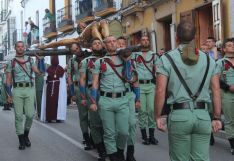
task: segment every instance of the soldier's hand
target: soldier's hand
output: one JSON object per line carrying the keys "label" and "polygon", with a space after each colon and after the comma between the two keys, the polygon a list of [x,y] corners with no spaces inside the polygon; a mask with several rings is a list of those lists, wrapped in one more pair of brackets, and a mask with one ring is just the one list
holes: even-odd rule
{"label": "soldier's hand", "polygon": [[230,85],[229,90],[230,92],[234,93],[234,85]]}
{"label": "soldier's hand", "polygon": [[140,101],[136,101],[135,103],[135,107],[136,109],[140,109],[141,107],[141,102]]}
{"label": "soldier's hand", "polygon": [[95,104],[91,104],[90,106],[90,110],[93,111],[97,111],[97,105]]}
{"label": "soldier's hand", "polygon": [[81,105],[83,106],[87,106],[87,100],[81,100]]}
{"label": "soldier's hand", "polygon": [[213,120],[212,123],[212,130],[213,132],[217,132],[222,128],[222,124],[220,120]]}
{"label": "soldier's hand", "polygon": [[93,111],[97,111],[97,105],[95,104],[91,104],[90,106],[90,110]]}
{"label": "soldier's hand", "polygon": [[13,103],[13,100],[11,96],[8,96],[7,101],[9,103]]}
{"label": "soldier's hand", "polygon": [[159,130],[165,132],[167,130],[166,123],[166,118],[160,117],[156,119],[157,127]]}

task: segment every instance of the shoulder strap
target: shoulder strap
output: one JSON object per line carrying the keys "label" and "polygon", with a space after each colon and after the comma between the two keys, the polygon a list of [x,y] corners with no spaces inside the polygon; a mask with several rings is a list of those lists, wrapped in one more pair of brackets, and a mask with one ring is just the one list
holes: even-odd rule
{"label": "shoulder strap", "polygon": [[12,70],[11,71],[13,82],[14,85],[15,83],[15,75],[14,74],[15,64],[16,62],[14,57],[12,61],[11,59],[11,64]]}
{"label": "shoulder strap", "polygon": [[200,94],[201,91],[204,85],[205,81],[207,77],[208,72],[210,64],[210,59],[208,55],[206,55],[207,59],[207,65],[206,70],[201,83],[198,89],[198,90],[194,96],[193,94],[188,86],[186,82],[183,78],[183,77],[180,72],[173,60],[169,54],[165,54],[166,58],[168,59],[177,75],[182,84],[189,95],[193,100],[196,100]]}
{"label": "shoulder strap", "polygon": [[[32,58],[28,57],[28,60],[30,64],[30,77],[33,78],[32,75],[33,74],[32,65],[31,59]],[[30,79],[31,81],[33,80],[31,79]]]}
{"label": "shoulder strap", "polygon": [[109,65],[118,77],[124,82],[126,82],[124,78],[120,75],[114,67],[114,64],[108,59],[104,59],[105,62],[109,64]]}
{"label": "shoulder strap", "polygon": [[[27,75],[30,79],[31,80],[34,78],[30,75],[29,74],[26,70],[22,65],[21,62],[20,64],[16,58],[15,60],[23,70]],[[25,64],[26,64],[26,63],[25,62]]]}
{"label": "shoulder strap", "polygon": [[138,55],[142,61],[147,70],[151,73],[154,79],[155,79],[155,75],[154,70],[150,70],[150,69],[147,65],[145,60],[144,59],[141,55]]}

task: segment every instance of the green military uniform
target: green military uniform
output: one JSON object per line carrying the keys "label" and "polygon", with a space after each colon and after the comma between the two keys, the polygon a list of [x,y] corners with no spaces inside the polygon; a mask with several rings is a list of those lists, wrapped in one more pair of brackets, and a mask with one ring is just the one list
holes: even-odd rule
{"label": "green military uniform", "polygon": [[[104,132],[104,141],[107,153],[108,154],[112,154],[116,153],[118,149],[124,150],[127,141],[129,126],[128,128],[129,110],[128,99],[125,95],[126,88],[123,82],[117,75],[114,71],[109,64],[106,63],[106,59],[111,61],[111,56],[106,56],[99,59],[95,62],[95,69],[93,70],[93,74],[98,74],[101,72],[99,84],[100,84],[100,98],[98,104],[98,110],[102,121]],[[118,66],[120,67],[115,67],[116,71],[121,74],[123,66]],[[122,60],[118,57],[116,57],[116,65],[122,64]]]}
{"label": "green military uniform", "polygon": [[76,99],[77,97],[76,103],[78,107],[79,113],[80,126],[83,134],[89,132],[88,127],[89,127],[88,112],[88,108],[84,108],[81,104],[81,99],[79,90],[79,86],[80,74],[79,69],[81,64],[76,61],[76,57],[72,58],[69,61],[67,72],[70,76],[71,74],[71,78],[74,83],[75,87],[75,91]]}
{"label": "green military uniform", "polygon": [[4,73],[1,73],[0,76],[0,90],[1,94],[0,103],[1,105],[5,105],[7,102],[7,98],[5,89],[4,84],[6,80],[6,77]]}
{"label": "green military uniform", "polygon": [[128,98],[129,102],[129,135],[127,143],[128,147],[129,145],[133,145],[135,144],[136,136],[136,122],[135,105],[135,99],[136,97],[134,93],[133,93],[129,83],[128,83],[125,85],[127,89],[126,97]]}
{"label": "green military uniform", "polygon": [[[41,105],[42,97],[44,82],[44,75],[36,75],[35,78],[35,82],[36,94],[37,108],[37,112],[40,119],[41,109]],[[48,63],[47,65],[46,63],[46,69],[49,67]]]}
{"label": "green military uniform", "polygon": [[36,76],[35,79],[36,96],[37,110],[37,112],[40,119],[41,110],[41,106],[42,96],[44,81],[44,76]]}
{"label": "green military uniform", "polygon": [[[157,142],[154,137],[154,130],[156,126],[155,120],[154,117],[154,106],[155,86],[155,81],[154,77],[156,74],[156,64],[158,59],[157,55],[152,52],[153,51],[148,51],[145,58],[142,52],[137,52],[133,54],[133,58],[134,58],[136,62],[136,66],[138,74],[138,77],[140,85],[140,95],[141,107],[138,114],[139,122],[139,126],[141,130],[143,142],[145,144],[150,144],[147,140],[147,138],[146,129],[149,128],[149,133],[150,139],[153,142],[149,141],[153,144],[157,144]],[[142,62],[145,61],[145,64]]]}
{"label": "green military uniform", "polygon": [[[93,56],[90,56],[82,60],[80,70],[79,68],[80,73],[85,73],[86,75],[86,92],[87,106],[82,108],[90,109],[89,108],[91,104],[89,97],[90,99],[90,90],[92,86],[92,73],[93,67],[92,65],[88,65],[93,63],[96,61],[97,57]],[[89,111],[89,113],[90,132],[93,140],[96,145],[102,143],[103,141],[103,132],[102,123],[99,115],[97,111]]]}
{"label": "green military uniform", "polygon": [[[32,59],[30,59],[26,56],[24,56],[24,61],[31,60],[29,61],[24,64],[27,72],[30,76],[30,77],[28,76],[19,64],[15,61],[11,61],[7,66],[6,73],[13,73],[12,77],[13,87],[13,91],[12,91],[14,107],[15,115],[15,119],[16,135],[20,135],[24,134],[24,131],[29,131],[32,125],[34,113],[35,88],[34,90],[33,86],[33,80],[30,78],[32,75],[32,69],[35,65],[35,64]],[[23,114],[27,115],[26,116],[25,126],[23,128]]]}
{"label": "green military uniform", "polygon": [[[209,114],[207,107],[207,103],[211,102],[209,90],[211,77],[217,73],[215,70],[215,62],[210,59],[210,63],[207,76],[200,94],[196,100],[193,100],[188,94],[181,82],[175,71],[169,61],[166,57],[166,55],[163,55],[160,62],[158,66],[157,73],[167,76],[168,80],[167,90],[168,96],[167,103],[171,105],[171,111],[169,115],[168,121],[169,141],[169,152],[171,161],[186,161],[190,160],[209,161],[209,145],[211,130],[211,122]],[[204,75],[207,65],[207,56],[203,53],[199,51],[199,59],[196,65],[189,66],[185,64],[182,60],[179,50],[175,49],[167,53],[172,59],[178,68],[182,76],[186,82],[192,93],[195,94],[200,86],[202,78],[200,78]],[[182,46],[178,47],[181,48]]]}
{"label": "green military uniform", "polygon": [[[228,139],[234,139],[234,93],[231,92],[227,90],[222,90],[221,94],[222,102],[222,108],[225,118],[225,129]],[[226,84],[230,85],[234,85],[234,69],[229,63],[228,64],[229,60],[226,56],[222,59],[217,61],[217,69],[218,71],[221,75],[221,80],[223,80]]]}

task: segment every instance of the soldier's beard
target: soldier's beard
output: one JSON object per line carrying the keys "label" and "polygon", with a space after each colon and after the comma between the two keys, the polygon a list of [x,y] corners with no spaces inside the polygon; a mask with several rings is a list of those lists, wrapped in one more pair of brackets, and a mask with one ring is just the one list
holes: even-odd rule
{"label": "soldier's beard", "polygon": [[105,54],[103,50],[104,49],[98,50],[93,49],[93,54],[96,56],[103,56]]}
{"label": "soldier's beard", "polygon": [[149,46],[143,46],[141,47],[142,51],[142,52],[146,52],[150,50]]}
{"label": "soldier's beard", "polygon": [[17,52],[16,55],[19,56],[23,56],[24,54],[24,52]]}

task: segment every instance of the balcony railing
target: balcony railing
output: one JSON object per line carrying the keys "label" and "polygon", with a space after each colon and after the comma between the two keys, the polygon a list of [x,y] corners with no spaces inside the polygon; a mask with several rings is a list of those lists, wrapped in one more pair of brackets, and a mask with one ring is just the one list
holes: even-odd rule
{"label": "balcony railing", "polygon": [[72,12],[72,5],[68,5],[70,6],[67,6],[63,8],[58,10],[57,13],[57,20],[58,30],[59,30],[67,26],[71,26],[73,27]]}
{"label": "balcony railing", "polygon": [[43,18],[43,33],[44,37],[50,37],[52,33],[52,36],[56,36],[56,34],[57,34],[55,21],[52,21],[48,18]]}
{"label": "balcony railing", "polygon": [[82,1],[78,0],[74,3],[76,4],[75,9],[76,20],[78,21],[82,21],[81,20],[86,18],[94,16],[93,15],[92,4],[92,0],[90,0]]}
{"label": "balcony railing", "polygon": [[6,10],[2,10],[0,13],[0,20],[1,22],[6,21],[6,17],[7,11]]}
{"label": "balcony railing", "polygon": [[96,3],[95,12],[99,12],[104,10],[108,8],[116,8],[116,2],[113,0],[99,0],[95,1],[98,3]]}

